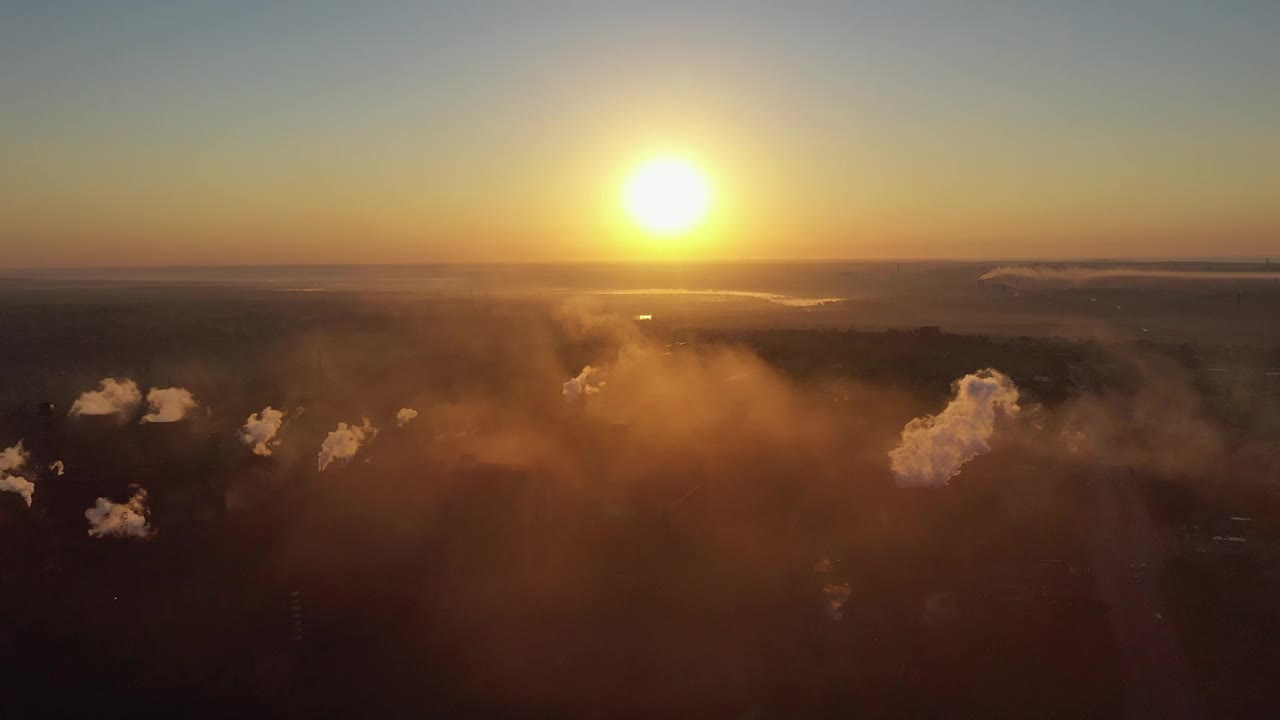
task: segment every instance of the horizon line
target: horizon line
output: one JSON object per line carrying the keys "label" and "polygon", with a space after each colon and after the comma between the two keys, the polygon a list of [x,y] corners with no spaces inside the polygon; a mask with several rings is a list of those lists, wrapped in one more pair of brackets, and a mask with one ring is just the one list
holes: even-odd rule
{"label": "horizon line", "polygon": [[279,268],[347,268],[360,267],[375,268],[451,266],[476,266],[658,265],[769,264],[839,264],[940,263],[963,264],[1020,263],[1157,263],[1186,262],[1250,264],[1269,264],[1270,256],[1235,254],[1214,256],[1189,255],[1177,256],[1005,256],[974,258],[945,257],[861,258],[701,258],[546,260],[455,260],[395,262],[235,263],[200,264],[42,265],[18,266],[0,266],[0,272],[217,269]]}

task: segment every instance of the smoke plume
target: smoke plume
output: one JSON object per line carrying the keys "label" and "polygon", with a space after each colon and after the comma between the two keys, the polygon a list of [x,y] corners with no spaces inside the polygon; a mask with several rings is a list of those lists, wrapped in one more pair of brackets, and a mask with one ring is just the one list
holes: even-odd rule
{"label": "smoke plume", "polygon": [[160,423],[175,422],[183,419],[190,410],[199,405],[190,391],[184,388],[153,388],[148,392],[147,399],[149,412],[142,418],[141,423]]}
{"label": "smoke plume", "polygon": [[989,450],[988,442],[994,431],[996,411],[1000,410],[1010,415],[1018,413],[1018,390],[1007,376],[993,369],[988,369],[964,376],[954,384],[956,396],[939,415],[916,418],[903,428],[900,445],[889,453],[897,487],[938,486],[946,484],[972,458]]}
{"label": "smoke plume", "polygon": [[86,391],[75,400],[69,411],[70,416],[88,415],[93,416],[117,414],[123,415],[132,411],[141,400],[141,393],[136,383],[130,379],[103,378],[100,382],[100,389],[95,391]]}
{"label": "smoke plume", "polygon": [[828,617],[836,621],[842,620],[844,615],[844,607],[851,595],[851,586],[847,583],[828,583],[824,585],[823,591],[825,602],[825,611]]}
{"label": "smoke plume", "polygon": [[285,415],[284,411],[267,406],[259,413],[251,414],[240,431],[240,438],[243,443],[252,447],[253,453],[260,456],[272,456],[272,449],[280,444],[281,440],[276,437],[283,423]]}
{"label": "smoke plume", "polygon": [[1205,271],[1133,268],[1094,268],[1075,266],[1070,267],[1002,266],[990,270],[982,275],[979,279],[1017,278],[1078,283],[1101,279],[1124,278],[1151,278],[1201,280],[1280,280],[1280,273],[1253,271]]}
{"label": "smoke plume", "polygon": [[593,383],[591,379],[593,375],[598,375],[598,371],[590,365],[586,365],[579,374],[562,385],[562,395],[568,399],[574,399],[580,396],[592,395],[598,393],[605,384],[603,380]]}
{"label": "smoke plume", "polygon": [[396,417],[397,427],[402,427],[413,420],[418,417],[418,411],[411,408],[402,408],[397,412]]}
{"label": "smoke plume", "polygon": [[32,505],[35,484],[21,476],[15,475],[0,474],[0,492],[13,492],[22,496],[28,508]]}
{"label": "smoke plume", "polygon": [[364,443],[377,435],[377,429],[371,425],[370,419],[364,418],[362,426],[352,426],[340,421],[336,430],[329,433],[323,442],[321,446],[318,458],[318,470],[323,471],[335,460],[349,461]]}
{"label": "smoke plume", "polygon": [[88,534],[92,537],[112,537],[145,539],[153,536],[153,531],[148,522],[149,511],[146,506],[147,492],[142,488],[137,488],[133,496],[125,503],[116,503],[104,497],[97,498],[95,505],[84,512],[89,524]]}
{"label": "smoke plume", "polygon": [[29,458],[28,454],[24,448],[21,440],[19,442],[0,453],[0,473],[19,469],[24,466]]}
{"label": "smoke plume", "polygon": [[34,489],[34,484],[29,480],[14,473],[25,465],[29,457],[20,440],[19,442],[0,453],[0,492],[13,492],[22,496],[29,508],[31,506]]}
{"label": "smoke plume", "polygon": [[50,471],[54,472],[56,476],[60,477],[64,475],[65,466],[62,460],[56,460],[48,466]]}

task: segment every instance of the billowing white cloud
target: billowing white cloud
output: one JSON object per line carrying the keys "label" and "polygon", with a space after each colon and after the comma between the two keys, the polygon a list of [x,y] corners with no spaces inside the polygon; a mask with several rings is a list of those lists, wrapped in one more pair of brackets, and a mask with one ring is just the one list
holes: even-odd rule
{"label": "billowing white cloud", "polygon": [[419,413],[415,409],[409,408],[402,408],[397,412],[396,417],[397,427],[402,427],[416,418]]}
{"label": "billowing white cloud", "polygon": [[153,388],[148,392],[147,399],[149,412],[142,418],[141,423],[160,423],[175,422],[183,419],[190,410],[199,405],[190,391],[184,388]]}
{"label": "billowing white cloud", "polygon": [[562,395],[568,399],[574,399],[580,396],[592,395],[598,393],[605,384],[603,380],[594,383],[591,377],[599,375],[598,370],[587,364],[579,374],[562,385]]}
{"label": "billowing white cloud", "polygon": [[34,491],[35,487],[33,483],[22,476],[16,475],[0,474],[0,492],[13,492],[22,496],[29,508],[32,504]]}
{"label": "billowing white cloud", "polygon": [[271,456],[273,448],[279,445],[281,441],[276,437],[283,423],[285,415],[284,411],[267,406],[259,413],[251,414],[240,431],[240,439],[245,444],[251,446],[254,454],[262,456]]}
{"label": "billowing white cloud", "polygon": [[23,442],[19,441],[14,445],[0,452],[0,473],[10,471],[16,471],[25,465],[29,458],[27,451],[23,448]]}
{"label": "billowing white cloud", "polygon": [[69,411],[71,416],[88,415],[92,416],[130,413],[141,400],[141,393],[136,383],[130,379],[103,378],[100,382],[100,389],[83,392],[74,402]]}
{"label": "billowing white cloud", "polygon": [[153,530],[148,523],[149,511],[146,506],[147,494],[145,489],[137,488],[133,496],[126,503],[116,503],[104,497],[97,498],[95,505],[84,512],[89,524],[88,534],[92,537],[148,538],[153,535]]}
{"label": "billowing white cloud", "polygon": [[889,453],[896,484],[900,487],[939,486],[946,484],[972,458],[989,450],[988,442],[993,433],[997,409],[1013,416],[1018,412],[1019,391],[1009,378],[996,370],[988,369],[964,376],[954,384],[956,395],[941,414],[913,419],[903,430],[900,445]]}
{"label": "billowing white cloud", "polygon": [[350,460],[356,453],[362,444],[376,436],[377,430],[368,419],[364,417],[362,426],[350,426],[346,423],[340,422],[335,431],[330,432],[322,443],[318,457],[318,470],[323,471],[335,460]]}
{"label": "billowing white cloud", "polygon": [[0,492],[13,492],[22,496],[28,507],[31,507],[35,484],[16,473],[28,462],[29,455],[25,450],[21,441],[0,453]]}

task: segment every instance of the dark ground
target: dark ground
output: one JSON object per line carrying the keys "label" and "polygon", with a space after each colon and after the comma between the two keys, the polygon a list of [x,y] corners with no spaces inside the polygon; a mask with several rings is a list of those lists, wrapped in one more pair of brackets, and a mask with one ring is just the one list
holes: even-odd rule
{"label": "dark ground", "polygon": [[[629,432],[564,407],[558,383],[609,354],[608,337],[567,330],[556,301],[165,287],[71,288],[10,284],[0,290],[2,446],[22,438],[38,461],[67,460],[65,478],[39,477],[34,507],[0,493],[0,689],[8,717],[137,715],[553,717],[1267,717],[1280,703],[1269,677],[1279,636],[1276,478],[1106,469],[1038,451],[1025,441],[998,444],[945,488],[896,491],[882,452],[908,418],[943,407],[954,379],[982,367],[1000,367],[1024,389],[1024,405],[1064,406],[1084,394],[1124,393],[1133,380],[1118,357],[1157,356],[1181,368],[1234,454],[1273,442],[1277,349],[1267,344],[1052,337],[1058,330],[1010,313],[990,321],[1030,337],[876,330],[829,306],[803,310],[744,300],[720,303],[629,296],[590,302],[608,312],[656,314],[639,331],[655,343],[743,347],[803,390],[843,381],[891,395],[898,403],[839,410],[858,429],[847,456],[812,458],[766,447],[734,451],[746,459],[674,451],[624,474],[616,466],[632,444]],[[75,395],[111,375],[190,388],[209,410],[170,427],[88,422],[63,415]],[[87,538],[82,511],[101,495],[123,500],[132,482],[149,488],[156,537],[146,542]],[[336,421],[376,417],[384,430],[362,461],[316,474],[314,448]],[[239,422],[265,404],[306,407],[275,457],[257,459],[234,439]],[[567,461],[548,453],[515,460],[492,447],[529,423],[547,443],[574,449]],[[843,621],[822,612],[826,582],[847,582],[852,590]],[[1211,528],[1247,514],[1249,543],[1225,549]],[[445,408],[399,434],[386,418],[401,406]],[[895,310],[917,324],[950,326],[938,305]],[[34,403],[48,400],[60,408],[52,420],[37,417]],[[1186,331],[1184,314],[1149,324]],[[499,409],[467,416],[480,396]],[[838,562],[828,575],[813,570],[824,555]]]}

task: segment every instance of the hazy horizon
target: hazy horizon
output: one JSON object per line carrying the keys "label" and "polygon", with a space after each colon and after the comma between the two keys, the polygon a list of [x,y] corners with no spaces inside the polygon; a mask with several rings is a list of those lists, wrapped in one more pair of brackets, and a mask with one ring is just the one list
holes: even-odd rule
{"label": "hazy horizon", "polygon": [[378,262],[319,262],[158,264],[72,265],[0,265],[0,273],[152,270],[168,270],[293,268],[385,268],[476,267],[524,267],[649,265],[654,266],[739,265],[840,265],[942,264],[977,265],[1020,263],[1031,265],[1154,264],[1268,264],[1272,257],[1280,257],[1278,253],[1273,255],[1136,256],[1055,256],[953,257],[896,257],[874,258],[841,257],[819,258],[704,258],[633,260],[625,259],[512,260],[453,260],[386,263]]}

